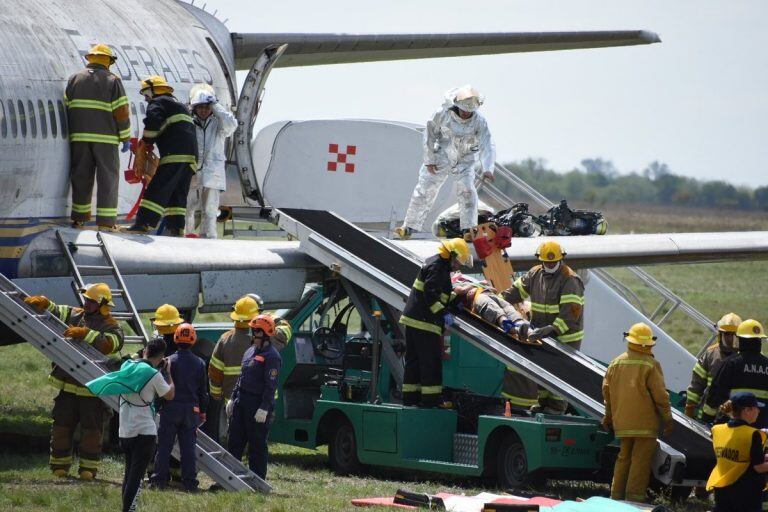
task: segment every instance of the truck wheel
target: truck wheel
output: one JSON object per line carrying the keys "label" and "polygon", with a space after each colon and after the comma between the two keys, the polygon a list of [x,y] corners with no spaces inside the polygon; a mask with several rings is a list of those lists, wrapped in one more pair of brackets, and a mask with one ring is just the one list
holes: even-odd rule
{"label": "truck wheel", "polygon": [[530,481],[530,476],[528,472],[527,458],[524,447],[516,435],[508,435],[502,443],[497,456],[497,477],[500,487],[504,489],[525,487]]}
{"label": "truck wheel", "polygon": [[333,471],[343,475],[356,473],[360,471],[362,466],[357,456],[356,440],[354,430],[352,426],[347,420],[342,421],[333,433],[329,441],[328,450],[330,466]]}

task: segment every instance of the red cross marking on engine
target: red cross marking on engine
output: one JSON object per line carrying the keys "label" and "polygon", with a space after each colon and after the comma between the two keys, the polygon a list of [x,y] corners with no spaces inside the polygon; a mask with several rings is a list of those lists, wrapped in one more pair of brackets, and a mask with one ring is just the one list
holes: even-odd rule
{"label": "red cross marking on engine", "polygon": [[341,152],[339,144],[330,143],[328,151],[331,155],[332,160],[327,162],[327,171],[336,172],[342,163],[344,171],[348,173],[354,173],[355,169],[355,164],[348,161],[350,156],[356,155],[356,145],[346,145],[346,150]]}

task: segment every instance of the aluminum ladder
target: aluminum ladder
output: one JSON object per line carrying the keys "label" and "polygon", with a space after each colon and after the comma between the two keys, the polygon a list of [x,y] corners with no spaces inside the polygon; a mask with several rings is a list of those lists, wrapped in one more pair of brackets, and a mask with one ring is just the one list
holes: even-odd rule
{"label": "aluminum ladder", "polygon": [[[28,295],[5,276],[0,273],[0,320],[38,350],[47,358],[64,369],[82,384],[109,372],[106,365],[109,358],[87,343],[66,338],[64,332],[67,326],[49,312],[39,313],[23,301]],[[196,443],[196,455],[198,467],[226,490],[235,491],[247,490],[267,493],[272,490],[270,485],[251,471],[223,448],[205,434],[198,431]],[[114,395],[100,398],[115,411],[119,410],[118,397]]]}
{"label": "aluminum ladder", "polygon": [[[117,265],[107,245],[106,241],[100,232],[96,233],[97,243],[81,243],[65,240],[60,230],[56,230],[56,236],[74,279],[73,288],[81,305],[83,301],[82,297],[78,291],[84,288],[86,284],[84,277],[98,276],[103,275],[107,272],[111,274],[118,287],[110,290],[114,301],[119,298],[123,306],[122,310],[111,311],[114,319],[124,321],[129,325],[135,334],[124,336],[124,344],[140,344],[144,347],[149,340],[147,332],[136,309]],[[75,256],[79,247],[98,247],[101,251],[104,262],[104,265],[86,265],[77,263]]]}

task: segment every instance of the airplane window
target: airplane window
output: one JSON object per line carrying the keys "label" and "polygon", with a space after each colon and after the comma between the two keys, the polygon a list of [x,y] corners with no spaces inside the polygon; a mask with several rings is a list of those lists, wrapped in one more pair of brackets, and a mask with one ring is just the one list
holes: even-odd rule
{"label": "airplane window", "polygon": [[29,114],[29,121],[31,134],[32,138],[36,138],[37,134],[37,125],[34,107],[34,103],[30,100],[28,100],[27,107]]}
{"label": "airplane window", "polygon": [[40,128],[42,138],[45,139],[47,138],[47,120],[46,115],[45,106],[42,100],[38,100],[38,108]]}
{"label": "airplane window", "polygon": [[18,99],[18,117],[21,129],[21,134],[22,138],[25,138],[27,134],[27,127],[25,110],[23,101]]}
{"label": "airplane window", "polygon": [[52,101],[48,99],[47,105],[49,116],[51,132],[52,139],[57,137],[57,125],[55,113],[55,108]]}
{"label": "airplane window", "polygon": [[8,100],[7,103],[8,110],[10,117],[11,130],[13,138],[18,138],[18,127],[16,121],[16,114],[14,105],[13,100]]}
{"label": "airplane window", "polygon": [[140,111],[143,118],[146,114],[146,111],[144,103],[140,103]]}
{"label": "airplane window", "polygon": [[5,109],[2,100],[0,100],[0,130],[2,138],[6,138],[8,129],[7,128],[7,120],[5,114]]}
{"label": "airplane window", "polygon": [[62,100],[57,101],[58,106],[59,118],[60,122],[61,134],[62,138],[67,138],[67,121],[66,112],[63,105]]}
{"label": "airplane window", "polygon": [[133,130],[136,137],[140,136],[139,135],[139,121],[138,119],[136,106],[134,102],[131,102],[130,105],[131,114],[133,118],[133,126],[134,130]]}

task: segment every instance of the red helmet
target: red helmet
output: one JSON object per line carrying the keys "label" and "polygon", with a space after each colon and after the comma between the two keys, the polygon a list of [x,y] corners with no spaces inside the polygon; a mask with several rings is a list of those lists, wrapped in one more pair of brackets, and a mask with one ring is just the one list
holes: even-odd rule
{"label": "red helmet", "polygon": [[183,323],[177,327],[174,336],[174,342],[177,344],[187,344],[191,346],[195,344],[197,340],[196,330],[191,324],[187,323]]}
{"label": "red helmet", "polygon": [[253,330],[259,329],[263,331],[267,336],[274,336],[276,331],[275,322],[273,318],[269,315],[265,314],[259,314],[252,318],[252,319],[249,323],[249,327]]}

